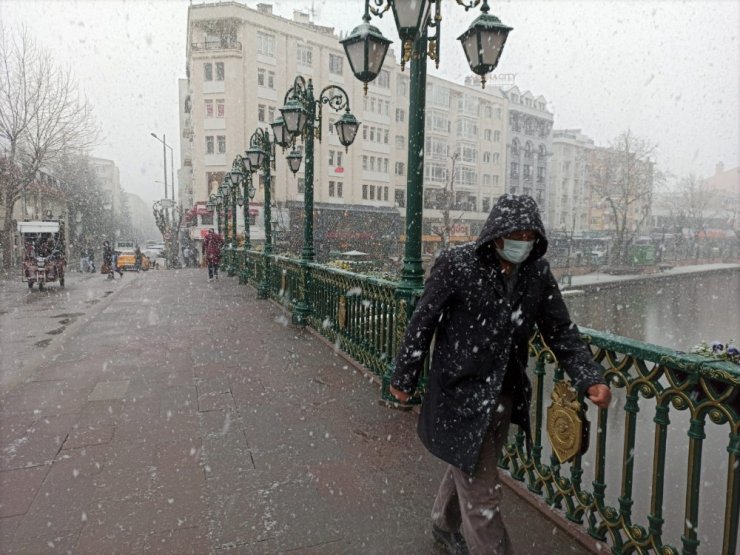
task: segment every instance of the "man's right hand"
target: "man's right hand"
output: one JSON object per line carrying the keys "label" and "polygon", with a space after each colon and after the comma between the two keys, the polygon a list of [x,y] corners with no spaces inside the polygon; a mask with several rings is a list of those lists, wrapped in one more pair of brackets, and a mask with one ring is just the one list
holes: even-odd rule
{"label": "man's right hand", "polygon": [[406,403],[411,397],[411,395],[407,393],[397,389],[390,385],[390,392],[398,401],[402,403]]}

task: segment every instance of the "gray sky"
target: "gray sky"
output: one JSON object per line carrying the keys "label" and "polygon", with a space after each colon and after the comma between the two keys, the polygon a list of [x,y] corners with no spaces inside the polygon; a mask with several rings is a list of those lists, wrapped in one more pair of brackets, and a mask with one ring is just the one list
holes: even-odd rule
{"label": "gray sky", "polygon": [[[516,73],[516,85],[547,97],[557,127],[580,128],[602,146],[627,128],[658,143],[658,167],[682,175],[693,171],[701,176],[711,175],[721,159],[727,168],[740,165],[740,44],[740,1],[712,1],[644,0],[622,1],[490,1],[491,12],[513,27],[496,73]],[[187,10],[190,0],[0,0],[0,20],[9,26],[25,23],[41,44],[52,50],[58,61],[71,65],[101,124],[104,139],[92,154],[117,161],[124,188],[150,201],[162,195],[162,146],[149,133],[165,134],[175,150],[175,169],[179,164],[177,79],[184,77]],[[442,54],[439,70],[429,71],[459,82],[470,72],[457,38],[479,12],[467,12],[451,0],[443,1]],[[347,31],[360,23],[364,4],[361,0],[300,0],[273,2],[276,13],[290,17],[293,9],[315,9],[315,22]],[[374,21],[399,50],[390,12],[381,20]],[[253,8],[258,2],[250,0],[245,3]]]}

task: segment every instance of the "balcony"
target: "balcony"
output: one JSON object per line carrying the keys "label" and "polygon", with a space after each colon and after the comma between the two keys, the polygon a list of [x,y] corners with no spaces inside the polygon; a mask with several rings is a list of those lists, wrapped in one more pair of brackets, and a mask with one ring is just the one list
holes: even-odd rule
{"label": "balcony", "polygon": [[198,43],[191,43],[191,49],[194,51],[212,51],[216,50],[227,51],[235,51],[242,52],[242,46],[241,42],[224,39],[221,40],[214,40]]}

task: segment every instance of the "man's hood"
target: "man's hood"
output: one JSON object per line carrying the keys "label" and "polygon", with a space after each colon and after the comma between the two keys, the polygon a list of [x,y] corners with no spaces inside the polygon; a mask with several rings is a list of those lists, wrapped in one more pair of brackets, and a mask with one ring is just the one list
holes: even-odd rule
{"label": "man's hood", "polygon": [[536,202],[530,196],[506,194],[501,196],[493,207],[476,243],[476,251],[480,252],[482,248],[497,238],[503,237],[515,231],[533,230],[539,235],[527,260],[531,261],[542,257],[546,252],[548,245],[545,231]]}

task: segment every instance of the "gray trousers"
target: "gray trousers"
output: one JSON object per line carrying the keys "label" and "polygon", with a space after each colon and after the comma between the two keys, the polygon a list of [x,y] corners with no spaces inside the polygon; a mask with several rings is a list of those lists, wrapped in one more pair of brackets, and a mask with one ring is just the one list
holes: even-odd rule
{"label": "gray trousers", "polygon": [[470,476],[454,466],[448,466],[436,497],[432,513],[433,524],[444,530],[454,532],[460,531],[465,539],[470,555],[513,555],[513,547],[500,514],[500,502],[502,498],[502,487],[498,476],[497,463],[501,449],[506,440],[510,423],[512,404],[510,399],[503,397],[499,401],[499,406],[485,436],[474,475]]}

